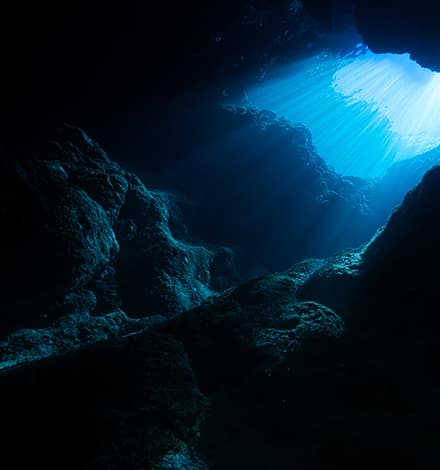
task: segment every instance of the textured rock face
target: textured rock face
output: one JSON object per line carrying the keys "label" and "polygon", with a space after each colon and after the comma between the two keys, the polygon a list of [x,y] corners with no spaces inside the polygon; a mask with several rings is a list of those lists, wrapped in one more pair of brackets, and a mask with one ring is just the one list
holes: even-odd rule
{"label": "textured rock face", "polygon": [[192,246],[174,238],[170,229],[170,214],[165,202],[158,194],[149,193],[139,180],[135,180],[126,196],[126,201],[117,224],[117,233],[125,252],[116,260],[116,273],[124,307],[130,314],[139,316],[159,311],[168,316],[180,311],[188,309],[210,295],[210,266],[214,253],[200,246]]}
{"label": "textured rock face", "polygon": [[[66,128],[48,149],[5,167],[0,192],[0,211],[4,236],[1,283],[0,414],[6,436],[0,445],[2,459],[17,468],[82,468],[176,470],[276,470],[334,468],[363,470],[380,467],[439,468],[438,443],[439,406],[437,297],[439,170],[432,170],[392,216],[386,228],[364,247],[324,260],[311,260],[294,265],[288,272],[260,277],[209,299],[213,269],[219,290],[241,277],[233,267],[231,251],[190,245],[164,194],[147,190],[139,178],[110,161],[101,149],[81,131]],[[30,108],[72,116],[103,117],[138,124],[138,118],[121,94],[116,100],[133,121],[124,121],[111,101],[116,87],[127,90],[138,105],[138,90],[150,88],[159,104],[172,90],[196,86],[215,74],[225,94],[242,90],[240,81],[230,90],[228,81],[243,72],[255,80],[271,66],[319,46],[322,30],[305,11],[303,4],[325,23],[332,23],[329,2],[317,0],[241,1],[208,2],[147,4],[148,15],[137,14],[138,25],[133,25],[132,1],[125,10],[83,2],[63,11],[72,20],[57,51],[44,46],[57,42],[65,26],[47,14],[46,24],[19,11],[24,28],[4,37],[19,39],[31,64],[12,48],[12,65],[3,67],[12,84],[18,76],[17,94],[5,103],[6,134],[11,130],[11,114],[34,125]],[[251,254],[290,268],[291,261],[303,256],[327,254],[341,243],[357,244],[364,237],[370,220],[368,183],[335,175],[314,153],[307,130],[289,125],[270,113],[222,109],[223,131],[245,128],[250,131],[242,145],[217,146],[209,155],[215,165],[204,166],[203,158],[177,176],[183,180],[193,172],[205,183],[197,200],[206,203],[204,221],[197,227],[197,216],[189,221],[211,242],[233,243],[236,232],[243,244],[253,240]],[[400,2],[397,16],[394,2],[358,1],[373,18],[385,20],[386,29],[373,22],[366,26],[365,34],[406,34],[399,18],[411,18],[425,2],[409,9]],[[312,225],[325,237],[304,253],[302,245]],[[143,32],[119,38],[116,18]],[[121,53],[101,53],[111,38]],[[36,59],[28,51],[29,39],[35,42]],[[161,23],[164,37],[159,38],[153,24]],[[139,65],[138,57],[148,57],[148,66]],[[260,143],[275,141],[270,152]],[[33,11],[47,12],[39,3]],[[230,182],[225,199],[224,180]],[[20,125],[16,137],[26,133]],[[98,85],[89,85],[90,75]]]}
{"label": "textured rock face", "polygon": [[13,321],[28,320],[26,311],[28,307],[32,309],[34,315],[38,313],[43,314],[53,303],[55,299],[60,299],[69,292],[85,288],[104,267],[109,264],[119,250],[119,246],[109,219],[104,209],[81,188],[67,182],[68,176],[63,167],[56,163],[43,161],[22,165],[18,164],[4,174],[6,181],[2,188],[2,212],[7,227],[5,261],[2,266],[3,278],[2,292],[7,306],[6,315]]}
{"label": "textured rock face", "polygon": [[[0,347],[1,422],[8,432],[2,448],[4,459],[13,458],[17,468],[33,467],[189,469],[212,470],[319,468],[368,469],[380,462],[389,466],[411,464],[415,468],[438,468],[438,422],[440,418],[438,369],[437,268],[439,261],[440,166],[432,168],[392,214],[387,225],[362,247],[325,259],[312,259],[298,263],[286,272],[262,276],[209,297],[210,268],[219,274],[218,282],[231,271],[231,252],[187,245],[172,234],[186,235],[177,215],[163,194],[148,191],[138,178],[109,160],[99,147],[78,130],[70,129],[40,157],[9,167],[5,185],[2,214],[8,222],[8,255],[22,264],[4,264],[11,272],[9,293],[3,288],[2,295],[8,302],[3,325],[20,328],[1,336]],[[330,187],[345,195],[348,206],[364,201],[345,180],[335,179]],[[311,180],[329,182],[331,173],[312,159],[317,158],[307,146],[311,160]],[[287,128],[299,144],[307,145],[305,130]],[[20,268],[37,259],[26,277],[20,278]],[[21,288],[29,295],[20,304],[15,295]],[[53,270],[59,262],[59,283]],[[39,310],[29,309],[40,299]],[[51,286],[36,297],[41,286]],[[50,312],[39,321],[39,312]],[[13,201],[21,211],[12,212]],[[26,241],[20,230],[28,229]]]}
{"label": "textured rock face", "polygon": [[170,185],[184,195],[183,211],[191,233],[205,241],[238,248],[257,263],[254,276],[265,269],[271,272],[288,268],[295,262],[309,256],[327,256],[339,249],[357,246],[374,233],[379,224],[369,205],[374,184],[357,178],[343,178],[331,169],[315,151],[310,132],[303,126],[290,123],[271,112],[244,107],[208,108],[192,117],[201,123],[195,130],[191,120],[174,122],[172,145],[162,144],[161,151],[166,155],[180,151],[186,158],[158,172],[156,184]]}
{"label": "textured rock face", "polygon": [[320,342],[323,349],[328,348],[328,343],[335,342],[343,335],[344,326],[342,320],[333,311],[313,302],[296,301],[296,290],[302,279],[302,275],[291,276],[280,274],[275,274],[248,282],[217,297],[211,298],[201,306],[186,313],[170,322],[166,328],[183,341],[187,346],[187,350],[193,359],[193,366],[201,381],[202,389],[213,392],[240,381],[247,376],[257,373],[270,374],[272,369],[279,367],[286,367],[301,350],[306,350],[308,341],[314,342],[317,349]]}
{"label": "textured rock face", "polygon": [[[361,468],[366,468],[378,459],[383,462],[410,462],[421,469],[438,465],[433,436],[439,436],[435,423],[440,415],[437,396],[439,390],[438,367],[440,352],[438,345],[437,284],[438,248],[438,214],[440,209],[439,184],[440,178],[439,167],[433,167],[414,190],[410,191],[400,206],[395,210],[386,226],[367,244],[360,248],[314,264],[297,290],[297,298],[306,301],[312,300],[332,308],[341,315],[345,323],[344,353],[340,356],[341,374],[336,383],[326,382],[330,395],[334,397],[334,403],[325,405],[329,419],[335,409],[345,425],[333,423],[331,431],[333,437],[323,439],[333,449],[319,447],[320,434],[329,424],[321,415],[315,437],[306,438],[307,446],[317,444],[314,455],[320,455],[319,465],[336,463],[338,451],[344,451],[346,457],[338,460],[342,468],[350,468],[347,459],[364,459]],[[288,272],[290,276],[304,272],[304,265],[300,264]],[[341,409],[337,403],[341,396],[344,403]],[[310,459],[304,468],[310,468]],[[333,396],[335,386],[339,391]],[[351,429],[348,435],[344,429]]]}
{"label": "textured rock face", "polygon": [[[364,371],[393,381],[395,386],[400,388],[405,401],[416,410],[415,415],[423,414],[425,407],[431,407],[433,415],[438,416],[439,410],[436,402],[432,401],[438,387],[437,369],[440,352],[438,345],[437,284],[437,273],[439,262],[438,240],[440,236],[438,218],[440,207],[439,183],[440,179],[440,166],[429,170],[419,184],[407,194],[401,205],[396,208],[385,227],[378,232],[369,243],[359,249],[328,260],[298,290],[298,298],[318,301],[334,309],[344,318],[352,345],[353,360],[364,367]],[[426,433],[420,442],[430,439],[426,434],[432,432],[432,424],[427,423]],[[416,382],[421,390],[414,390]]]}
{"label": "textured rock face", "polygon": [[[383,305],[391,303],[400,305],[409,313],[414,306],[414,302],[431,303],[435,298],[436,273],[439,262],[437,246],[440,234],[437,214],[440,209],[440,198],[439,189],[440,167],[436,166],[427,172],[418,185],[408,192],[401,204],[397,206],[391,215],[386,226],[377,231],[371,241],[358,249],[338,255],[325,261],[320,269],[313,274],[301,288],[299,294],[301,298],[313,298],[335,308],[339,312],[352,309],[354,304],[364,309],[371,303],[376,306],[372,311],[383,310]],[[345,299],[345,308],[337,304],[339,299]]]}
{"label": "textured rock face", "polygon": [[[297,411],[296,400],[289,396],[301,386],[302,394],[313,388],[321,374],[334,378],[338,372],[338,348],[344,329],[343,320],[330,309],[316,303],[296,301],[296,290],[316,267],[315,262],[307,262],[294,275],[284,274],[266,276],[230,290],[171,320],[155,317],[132,320],[120,312],[97,317],[77,316],[61,319],[46,329],[17,331],[0,344],[3,371],[0,380],[4,396],[2,407],[3,424],[9,430],[4,452],[19,440],[24,453],[14,459],[19,467],[31,463],[53,469],[69,455],[69,465],[85,468],[106,468],[209,469],[226,458],[227,468],[239,468],[229,451],[220,456],[216,445],[204,449],[219,430],[228,434],[217,414],[228,420],[234,419],[234,404],[246,399],[245,410],[254,410],[256,433],[261,433],[266,426],[273,426],[271,413],[279,420],[281,412],[287,415],[279,424],[286,427]],[[243,423],[237,422],[233,434],[251,425],[247,414]],[[255,402],[255,392],[264,402],[264,408]],[[245,434],[236,441],[240,446],[248,440]],[[225,394],[229,397],[225,404],[221,398]],[[287,408],[278,407],[281,399]]]}
{"label": "textured rock face", "polygon": [[84,311],[64,316],[56,320],[49,327],[34,329],[19,329],[13,332],[0,342],[0,372],[6,372],[15,368],[43,363],[89,348],[96,348],[103,345],[116,343],[132,335],[141,333],[156,324],[164,321],[164,317],[157,316],[145,317],[141,319],[132,319],[127,317],[124,312],[118,311],[99,316],[92,316]]}
{"label": "textured rock face", "polygon": [[[4,186],[4,214],[12,221],[9,245],[12,269],[20,252],[23,265],[41,257],[26,278],[10,277],[8,282],[16,289],[9,294],[0,353],[1,381],[5,396],[1,415],[10,434],[5,449],[19,440],[24,451],[16,460],[18,466],[30,463],[52,469],[69,456],[69,465],[91,468],[210,468],[200,447],[202,427],[210,400],[224,389],[234,395],[245,381],[249,390],[264,385],[269,410],[277,403],[272,395],[285,379],[283,371],[289,370],[289,377],[307,377],[306,363],[333,376],[335,358],[344,327],[342,319],[330,309],[313,302],[296,300],[296,289],[317,267],[314,262],[305,263],[300,273],[264,277],[206,300],[199,308],[190,309],[209,295],[210,269],[217,274],[216,283],[224,285],[234,272],[233,252],[225,248],[212,250],[187,244],[173,236],[172,232],[186,235],[165,194],[148,191],[138,178],[109,160],[103,151],[79,129],[66,128],[61,136],[36,157],[9,167],[8,186]],[[20,234],[24,227],[33,236],[27,236],[26,252],[21,253],[22,239],[13,237],[12,229]],[[21,289],[29,294],[25,301],[18,302],[16,292]],[[44,293],[37,310],[34,291]],[[20,212],[12,211],[18,198]],[[315,347],[327,354],[315,356]]]}
{"label": "textured rock face", "polygon": [[201,301],[209,292],[209,267],[212,254],[205,248],[188,245],[174,238],[169,227],[169,215],[166,203],[159,195],[148,191],[136,176],[124,170],[108,158],[101,148],[78,129],[65,127],[61,136],[35,158],[8,163],[3,174],[6,183],[2,185],[2,214],[6,229],[5,259],[2,265],[3,276],[2,295],[6,307],[3,324],[30,326],[45,321],[46,316],[56,316],[72,309],[84,310],[85,302],[71,306],[73,297],[83,297],[84,289],[90,293],[86,311],[98,313],[109,312],[122,305],[128,313],[140,316],[158,313],[172,315]]}
{"label": "textured rock face", "polygon": [[[109,343],[102,349],[94,348],[71,355],[58,362],[51,361],[29,370],[23,369],[0,377],[3,396],[1,411],[7,437],[2,443],[2,453],[17,468],[30,465],[37,465],[47,468],[57,468],[61,465],[66,468],[149,468],[170,450],[175,454],[183,453],[196,436],[208,401],[199,391],[187,357],[181,343],[164,334],[146,332],[124,339],[120,337],[116,345]],[[18,442],[22,451],[16,452]]]}

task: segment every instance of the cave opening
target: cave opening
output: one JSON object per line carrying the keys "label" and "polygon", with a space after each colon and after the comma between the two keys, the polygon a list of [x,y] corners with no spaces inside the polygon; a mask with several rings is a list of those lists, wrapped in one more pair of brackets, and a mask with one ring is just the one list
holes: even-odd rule
{"label": "cave opening", "polygon": [[368,178],[382,177],[394,163],[428,153],[439,146],[440,130],[440,74],[422,67],[410,57],[409,53],[397,54],[386,53],[376,54],[359,41],[348,54],[327,50],[280,69],[259,84],[247,90],[248,101],[252,106],[273,111],[292,122],[306,125],[311,131],[314,145],[318,154],[341,175]]}

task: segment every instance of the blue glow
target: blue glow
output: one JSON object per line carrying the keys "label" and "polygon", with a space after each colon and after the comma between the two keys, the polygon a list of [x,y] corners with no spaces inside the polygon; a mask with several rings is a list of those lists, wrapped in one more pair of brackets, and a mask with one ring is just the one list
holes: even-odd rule
{"label": "blue glow", "polygon": [[421,67],[406,54],[374,54],[361,44],[349,56],[341,57],[328,52],[304,60],[281,72],[279,76],[247,92],[250,104],[273,111],[289,120],[305,124],[312,132],[314,144],[319,154],[341,174],[368,177],[381,176],[393,162],[415,156],[437,147],[440,142],[440,74]]}

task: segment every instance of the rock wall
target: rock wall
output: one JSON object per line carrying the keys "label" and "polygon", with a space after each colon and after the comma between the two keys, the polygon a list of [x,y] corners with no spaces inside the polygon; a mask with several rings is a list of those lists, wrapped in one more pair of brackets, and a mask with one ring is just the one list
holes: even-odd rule
{"label": "rock wall", "polygon": [[[100,148],[78,129],[67,128],[44,155],[9,166],[2,201],[9,236],[7,274],[16,258],[32,268],[22,280],[17,268],[2,287],[2,296],[9,302],[0,344],[0,384],[3,394],[1,413],[6,435],[2,442],[2,456],[18,469],[30,465],[47,468],[258,469],[318,468],[367,469],[380,462],[387,466],[410,464],[415,468],[438,467],[438,394],[437,283],[440,195],[440,167],[432,168],[392,214],[387,225],[362,247],[325,259],[311,259],[297,263],[286,272],[264,275],[216,294],[189,298],[181,294],[198,285],[209,287],[203,274],[212,254],[205,248],[193,246],[171,236],[170,228],[179,220],[161,196],[146,189],[137,177],[110,161]],[[38,307],[50,306],[45,321],[37,317]],[[304,139],[304,130],[287,129],[291,132]],[[23,227],[28,228],[27,243],[23,245]]]}
{"label": "rock wall", "polygon": [[[311,133],[304,126],[292,124],[269,111],[242,106],[215,107],[208,106],[203,110],[188,114],[187,120],[178,116],[170,131],[166,130],[161,139],[162,167],[146,175],[146,180],[159,187],[164,186],[179,192],[184,216],[192,235],[207,242],[233,247],[255,263],[255,267],[244,267],[252,273],[285,269],[306,256],[328,256],[339,249],[357,246],[370,237],[385,218],[379,222],[369,204],[374,192],[374,183],[357,178],[343,178],[330,168],[314,149]],[[174,155],[174,160],[167,161],[167,155]]]}
{"label": "rock wall", "polygon": [[97,314],[108,313],[122,306],[127,313],[137,316],[160,314],[168,316],[189,308],[204,299],[210,292],[210,276],[209,269],[214,253],[200,246],[194,246],[174,238],[169,226],[169,211],[166,200],[157,193],[148,191],[137,177],[110,160],[101,148],[79,129],[66,126],[58,137],[36,156],[5,162],[3,170],[4,183],[1,189],[3,219],[5,223],[5,254],[2,268],[4,281],[2,287],[5,310],[2,326],[31,326],[44,323],[48,319],[76,310]]}

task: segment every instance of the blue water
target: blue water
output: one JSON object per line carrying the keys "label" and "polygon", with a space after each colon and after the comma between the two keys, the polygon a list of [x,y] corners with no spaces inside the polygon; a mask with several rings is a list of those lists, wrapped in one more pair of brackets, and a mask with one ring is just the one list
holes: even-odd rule
{"label": "blue water", "polygon": [[361,44],[353,53],[344,57],[328,52],[300,61],[282,70],[273,78],[248,91],[248,98],[252,105],[271,110],[292,121],[305,124],[312,132],[314,144],[319,154],[341,174],[368,177],[381,176],[393,162],[412,157],[437,147],[440,143],[440,74],[421,67],[406,54],[374,54]]}

